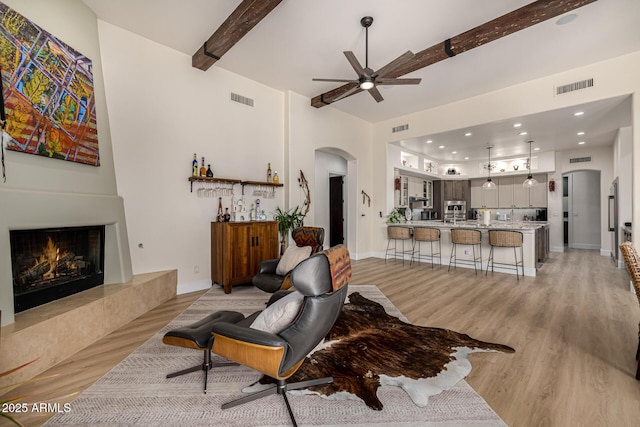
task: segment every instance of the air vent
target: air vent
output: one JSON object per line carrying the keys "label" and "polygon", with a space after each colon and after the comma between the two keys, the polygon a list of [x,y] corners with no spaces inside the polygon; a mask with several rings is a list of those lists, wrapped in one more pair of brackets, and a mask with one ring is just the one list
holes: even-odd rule
{"label": "air vent", "polygon": [[555,86],[555,94],[558,95],[563,95],[563,94],[575,91],[580,90],[586,89],[594,86],[594,78],[588,79],[560,86]]}
{"label": "air vent", "polygon": [[404,124],[404,125],[397,126],[392,128],[392,132],[394,133],[403,131],[408,130],[409,126],[408,124]]}
{"label": "air vent", "polygon": [[253,107],[254,105],[254,100],[250,98],[240,95],[233,93],[231,93],[231,100],[239,103]]}
{"label": "air vent", "polygon": [[571,158],[569,162],[572,163],[591,162],[592,159],[590,155],[589,157]]}

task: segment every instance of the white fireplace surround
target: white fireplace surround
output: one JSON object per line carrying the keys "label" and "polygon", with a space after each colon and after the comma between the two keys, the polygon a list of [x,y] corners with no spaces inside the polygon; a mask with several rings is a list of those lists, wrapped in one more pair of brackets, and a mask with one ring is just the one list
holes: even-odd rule
{"label": "white fireplace surround", "polygon": [[104,262],[105,284],[122,283],[129,281],[133,277],[124,210],[123,200],[120,196],[65,193],[43,191],[0,189],[0,305],[2,326],[15,322],[15,314],[13,304],[13,291],[10,244],[10,230],[18,230],[63,227],[105,225],[105,258]]}

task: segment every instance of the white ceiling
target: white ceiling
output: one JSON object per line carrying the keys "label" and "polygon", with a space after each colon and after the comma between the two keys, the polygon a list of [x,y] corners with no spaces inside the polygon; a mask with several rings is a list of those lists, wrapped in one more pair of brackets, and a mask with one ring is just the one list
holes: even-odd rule
{"label": "white ceiling", "polygon": [[[290,90],[311,98],[340,85],[322,82],[312,82],[312,78],[354,78],[355,74],[342,52],[351,49],[362,64],[365,60],[365,33],[359,21],[364,15],[374,16],[374,22],[369,31],[369,66],[374,69],[380,68],[407,50],[415,53],[527,4],[532,0],[285,0],[214,65],[283,91]],[[640,50],[640,0],[599,0],[576,10],[579,18],[562,27],[552,19],[405,76],[423,78],[419,86],[380,87],[385,100],[378,104],[365,92],[335,102],[332,107],[371,122],[376,122],[441,105],[631,52]],[[191,56],[239,4],[241,0],[181,0],[83,0],[96,14],[98,18]],[[446,140],[447,150],[432,149],[417,139],[406,143],[439,159],[455,160],[450,151],[469,148],[468,156],[475,158],[490,138],[499,150],[500,138],[507,140],[506,128],[512,124],[502,123],[473,129],[474,138],[457,138],[451,133],[436,136]],[[575,130],[569,125],[564,126],[567,110],[520,118],[525,123],[532,139],[551,146],[543,149],[564,149],[577,143],[569,134]],[[610,144],[613,130],[626,123],[628,101],[618,99],[591,106],[599,121],[589,119],[585,137],[588,144]]]}

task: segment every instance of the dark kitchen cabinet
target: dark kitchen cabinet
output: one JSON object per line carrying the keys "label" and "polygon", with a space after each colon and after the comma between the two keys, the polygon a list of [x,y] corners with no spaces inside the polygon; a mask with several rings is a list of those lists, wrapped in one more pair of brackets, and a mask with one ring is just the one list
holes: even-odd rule
{"label": "dark kitchen cabinet", "polygon": [[444,214],[443,209],[444,205],[444,201],[452,200],[461,201],[466,201],[467,208],[471,208],[471,185],[469,180],[440,180],[436,181],[433,181],[433,197],[434,203],[433,207],[434,211],[438,212],[438,218],[442,219]]}

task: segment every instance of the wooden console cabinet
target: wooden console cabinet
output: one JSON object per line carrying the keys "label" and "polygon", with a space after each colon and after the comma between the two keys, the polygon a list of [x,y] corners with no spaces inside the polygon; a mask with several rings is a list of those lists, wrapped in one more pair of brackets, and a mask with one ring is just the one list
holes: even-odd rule
{"label": "wooden console cabinet", "polygon": [[252,278],[258,270],[259,264],[262,260],[278,258],[278,229],[276,221],[263,221],[259,222],[211,222],[211,282],[223,285],[225,293],[230,293],[234,285],[250,283]]}

